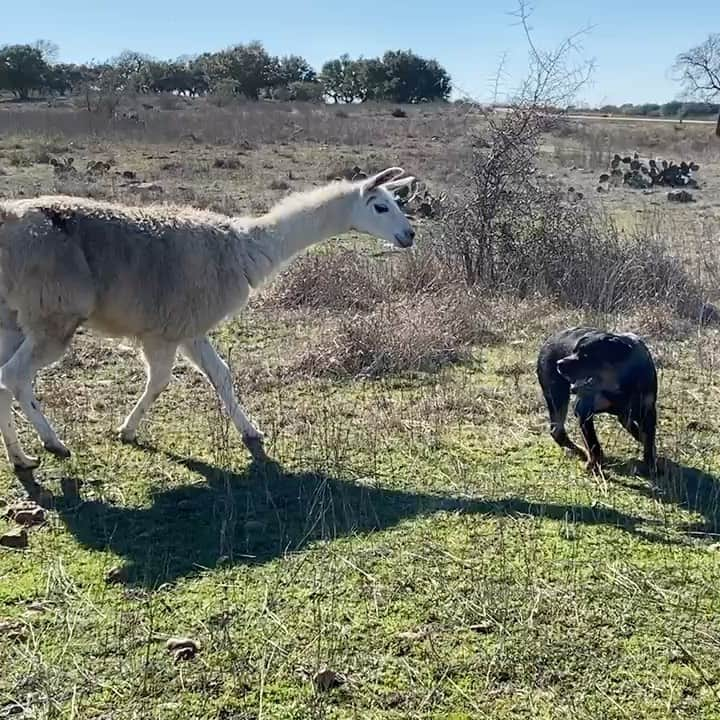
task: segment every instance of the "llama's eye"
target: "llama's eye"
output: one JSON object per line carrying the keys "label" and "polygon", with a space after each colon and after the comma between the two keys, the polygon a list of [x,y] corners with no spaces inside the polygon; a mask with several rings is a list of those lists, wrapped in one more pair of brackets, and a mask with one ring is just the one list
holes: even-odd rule
{"label": "llama's eye", "polygon": [[374,208],[377,213],[384,213],[388,212],[389,208],[385,205],[378,204],[374,204]]}

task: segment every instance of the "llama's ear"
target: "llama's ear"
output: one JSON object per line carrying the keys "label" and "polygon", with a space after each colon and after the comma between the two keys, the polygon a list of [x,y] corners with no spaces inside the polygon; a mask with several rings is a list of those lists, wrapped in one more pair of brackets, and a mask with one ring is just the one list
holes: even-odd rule
{"label": "llama's ear", "polygon": [[397,167],[391,167],[369,178],[363,182],[363,191],[368,192],[373,190],[400,177],[404,174],[404,169]]}
{"label": "llama's ear", "polygon": [[416,182],[416,178],[412,176],[409,176],[404,178],[390,181],[384,185],[385,189],[391,192],[393,192],[405,187],[412,186]]}

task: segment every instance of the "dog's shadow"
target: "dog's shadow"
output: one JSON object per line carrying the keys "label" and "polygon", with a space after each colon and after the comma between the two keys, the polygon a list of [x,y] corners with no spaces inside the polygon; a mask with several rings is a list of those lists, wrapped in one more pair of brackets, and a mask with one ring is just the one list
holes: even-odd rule
{"label": "dog's shadow", "polygon": [[398,525],[401,521],[444,511],[485,515],[492,517],[527,516],[572,523],[612,526],[660,543],[668,540],[647,527],[657,524],[610,507],[541,502],[515,497],[496,499],[478,499],[409,492],[357,483],[313,471],[291,472],[272,460],[255,458],[242,472],[234,472],[200,460],[166,454],[168,458],[201,477],[202,482],[165,489],[155,494],[149,507],[126,507],[103,500],[82,500],[82,478],[61,477],[62,492],[56,495],[35,480],[31,473],[19,476],[28,494],[46,507],[52,507],[77,541],[86,548],[112,552],[124,562],[116,578],[118,582],[150,588],[208,569],[223,566],[264,563],[298,551],[317,541],[364,534]]}
{"label": "dog's shadow", "polygon": [[638,477],[638,467],[635,462],[614,460],[608,463],[608,468],[623,478],[622,484],[648,497],[661,499],[665,502],[683,507],[702,516],[702,521],[678,526],[678,530],[692,534],[703,535],[720,533],[720,478],[713,474],[664,458],[658,458],[658,473],[647,482],[647,476],[643,472],[643,481],[639,482],[631,480]]}

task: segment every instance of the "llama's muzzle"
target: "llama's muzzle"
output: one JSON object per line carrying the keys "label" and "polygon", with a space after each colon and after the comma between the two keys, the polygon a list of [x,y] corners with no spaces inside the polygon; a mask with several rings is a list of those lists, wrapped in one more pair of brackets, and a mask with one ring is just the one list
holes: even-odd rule
{"label": "llama's muzzle", "polygon": [[398,233],[394,236],[397,243],[400,247],[404,248],[408,248],[412,246],[414,241],[415,235],[415,231],[411,228],[402,233]]}

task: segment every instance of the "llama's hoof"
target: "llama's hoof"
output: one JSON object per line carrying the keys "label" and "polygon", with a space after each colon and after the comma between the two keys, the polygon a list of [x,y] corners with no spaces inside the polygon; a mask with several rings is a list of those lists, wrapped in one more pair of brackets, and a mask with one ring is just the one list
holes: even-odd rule
{"label": "llama's hoof", "polygon": [[23,455],[22,457],[14,457],[11,459],[15,472],[20,472],[33,470],[40,466],[40,462],[39,458],[32,456],[27,456]]}
{"label": "llama's hoof", "polygon": [[125,428],[120,428],[117,433],[119,441],[124,444],[133,445],[137,445],[137,440],[136,433]]}
{"label": "llama's hoof", "polygon": [[71,455],[70,450],[62,444],[54,444],[46,443],[44,445],[44,449],[56,457],[63,459],[68,459]]}
{"label": "llama's hoof", "polygon": [[267,456],[264,446],[264,437],[261,433],[257,435],[243,435],[243,443],[249,451],[254,459],[259,460],[265,459]]}

